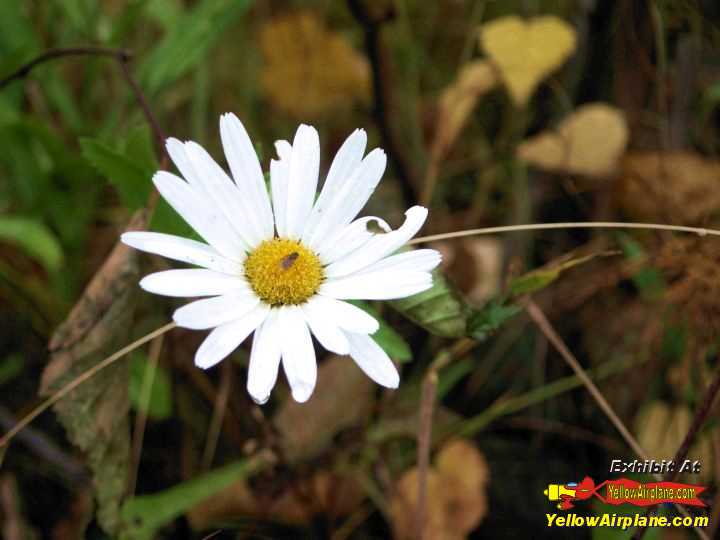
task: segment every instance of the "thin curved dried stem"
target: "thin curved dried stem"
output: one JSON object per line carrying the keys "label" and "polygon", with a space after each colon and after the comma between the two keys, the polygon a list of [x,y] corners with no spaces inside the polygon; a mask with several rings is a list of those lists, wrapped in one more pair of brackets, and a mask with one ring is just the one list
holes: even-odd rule
{"label": "thin curved dried stem", "polygon": [[130,352],[176,327],[176,322],[171,322],[144,336],[117,351],[83,373],[45,400],[22,419],[0,439],[0,450],[7,446],[14,436],[41,414],[68,394],[77,387],[91,378],[99,372],[112,364]]}
{"label": "thin curved dried stem", "polygon": [[202,459],[202,466],[203,470],[209,470],[213,461],[225,414],[228,404],[232,384],[232,363],[227,361],[221,364],[221,377],[219,389],[215,401],[211,422],[208,431]]}
{"label": "thin curved dried stem", "polygon": [[161,335],[151,342],[148,357],[148,363],[146,367],[140,392],[140,406],[135,419],[135,423],[133,432],[132,459],[130,471],[130,475],[126,492],[130,495],[134,494],[139,466],[142,450],[147,419],[147,412],[151,398],[152,393],[152,389],[165,335]]}
{"label": "thin curved dried stem", "polygon": [[408,242],[409,245],[432,241],[491,234],[537,230],[562,229],[627,229],[658,230],[691,233],[701,236],[720,236],[720,230],[678,225],[671,225],[652,223],[613,222],[561,222],[557,223],[541,223],[501,226],[465,230],[419,237],[415,238]]}

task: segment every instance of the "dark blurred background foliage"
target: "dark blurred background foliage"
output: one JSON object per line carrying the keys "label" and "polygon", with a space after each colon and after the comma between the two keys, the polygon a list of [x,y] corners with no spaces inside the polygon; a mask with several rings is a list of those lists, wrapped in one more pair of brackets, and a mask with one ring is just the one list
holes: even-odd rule
{"label": "dark blurred background foliage", "polygon": [[[436,241],[445,263],[432,293],[405,301],[363,306],[384,319],[378,341],[402,367],[401,388],[382,392],[343,358],[322,357],[317,392],[307,405],[296,405],[281,388],[268,405],[258,408],[245,393],[246,350],[207,373],[192,366],[200,333],[174,330],[90,379],[0,450],[0,524],[5,538],[274,538],[415,538],[419,475],[426,477],[425,539],[531,537],[630,538],[629,531],[547,529],[545,515],[553,506],[542,494],[548,484],[607,477],[611,459],[636,457],[524,307],[530,294],[650,457],[669,460],[687,434],[711,380],[717,376],[720,285],[718,240],[665,232],[557,230]],[[720,4],[713,0],[302,1],[200,0],[5,0],[0,3],[0,79],[51,48],[92,45],[131,51],[128,67],[166,134],[199,142],[220,159],[217,118],[231,110],[243,120],[266,167],[276,140],[290,138],[299,122],[312,123],[320,130],[325,171],[338,145],[357,126],[368,130],[372,145],[387,149],[391,166],[366,211],[397,224],[408,204],[429,205],[428,234],[485,226],[552,221],[641,221],[720,228]],[[134,213],[152,201],[150,177],[164,160],[142,110],[114,57],[84,55],[54,59],[0,89],[0,425],[7,431],[41,400],[112,352],[168,321],[175,303],[140,293],[136,286],[139,269],[168,267],[158,257],[117,255],[112,250]],[[716,404],[693,438],[688,457],[702,461],[702,474],[684,479],[706,484],[710,538],[720,522],[720,441]],[[417,464],[417,439],[423,428],[421,402],[428,375],[438,375],[428,464]],[[149,227],[189,235],[187,227],[161,200]],[[650,530],[644,538],[677,538],[695,535],[691,530]],[[588,503],[576,511],[589,514],[608,510]]]}

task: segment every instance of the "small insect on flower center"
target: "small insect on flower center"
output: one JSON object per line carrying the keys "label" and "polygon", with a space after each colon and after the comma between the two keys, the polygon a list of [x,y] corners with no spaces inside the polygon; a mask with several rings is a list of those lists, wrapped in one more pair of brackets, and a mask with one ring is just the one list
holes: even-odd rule
{"label": "small insect on flower center", "polygon": [[317,255],[295,240],[280,238],[274,238],[263,242],[248,255],[244,265],[245,276],[255,293],[266,303],[274,306],[283,305],[302,304],[316,293],[324,277],[322,265]]}

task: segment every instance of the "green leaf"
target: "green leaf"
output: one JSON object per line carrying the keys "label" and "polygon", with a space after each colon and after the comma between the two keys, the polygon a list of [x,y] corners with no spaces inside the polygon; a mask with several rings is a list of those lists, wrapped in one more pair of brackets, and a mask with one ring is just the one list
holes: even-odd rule
{"label": "green leaf", "polygon": [[159,169],[159,165],[156,158],[152,133],[150,129],[147,125],[140,125],[130,130],[127,137],[124,154],[129,159],[141,167],[147,174],[151,175]]}
{"label": "green leaf", "polygon": [[513,304],[506,305],[499,300],[494,299],[485,304],[482,309],[474,311],[470,317],[468,323],[468,334],[475,339],[479,341],[484,341],[507,321],[513,317],[523,309],[521,307]]}
{"label": "green leaf", "polygon": [[389,301],[390,305],[412,321],[421,326],[433,334],[445,337],[463,337],[466,333],[468,310],[467,306],[454,289],[439,271],[434,271],[433,276],[433,286],[428,290],[406,298]]}
{"label": "green leaf", "polygon": [[98,140],[89,138],[80,138],[80,144],[83,155],[87,161],[112,183],[116,187],[125,206],[132,210],[138,209],[144,206],[152,185],[148,170],[119,151]]}
{"label": "green leaf", "polygon": [[[131,404],[134,409],[143,411],[151,418],[158,420],[170,418],[173,409],[171,380],[166,370],[159,366],[153,367],[146,356],[141,353],[133,355],[130,367],[129,395]],[[151,376],[152,382],[148,401],[144,403],[143,394],[144,380]]]}
{"label": "green leaf", "polygon": [[40,261],[47,270],[53,271],[58,269],[63,259],[62,250],[54,234],[42,223],[34,219],[28,218],[7,216],[9,217],[0,217],[0,241],[11,244],[21,249],[28,255]]}
{"label": "green leaf", "polygon": [[394,360],[401,362],[407,362],[412,360],[412,352],[408,344],[401,335],[383,320],[378,311],[365,301],[352,301],[351,303],[364,310],[377,320],[379,324],[379,329],[371,336],[386,353]]}
{"label": "green leaf", "polygon": [[192,9],[179,16],[176,22],[140,67],[139,74],[141,85],[147,93],[152,94],[174,82],[203,60],[226,28],[233,23],[246,11],[249,4],[249,0],[202,0]]}
{"label": "green leaf", "polygon": [[123,506],[121,515],[125,524],[125,530],[121,538],[129,540],[141,540],[154,538],[159,529],[180,516],[195,505],[239,480],[255,473],[265,465],[267,459],[257,455],[257,457],[224,466],[155,494],[136,496],[126,501]]}
{"label": "green leaf", "polygon": [[597,257],[608,256],[618,254],[614,251],[605,251],[607,252],[595,253],[575,258],[567,258],[560,262],[554,262],[549,266],[540,268],[529,272],[512,280],[508,287],[508,292],[509,296],[519,296],[533,293],[545,288],[557,279],[564,271],[589,261]]}

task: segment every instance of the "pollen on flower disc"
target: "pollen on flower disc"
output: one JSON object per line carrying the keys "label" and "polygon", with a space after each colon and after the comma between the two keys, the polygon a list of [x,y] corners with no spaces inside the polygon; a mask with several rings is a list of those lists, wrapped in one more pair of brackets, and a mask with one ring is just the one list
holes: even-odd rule
{"label": "pollen on flower disc", "polygon": [[297,241],[283,238],[273,238],[262,243],[248,255],[244,265],[245,276],[253,290],[264,302],[272,306],[302,304],[316,293],[324,277],[322,265],[317,255]]}

